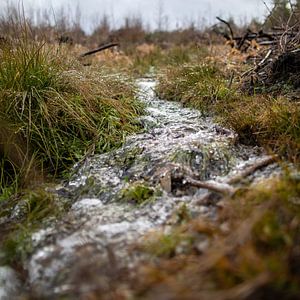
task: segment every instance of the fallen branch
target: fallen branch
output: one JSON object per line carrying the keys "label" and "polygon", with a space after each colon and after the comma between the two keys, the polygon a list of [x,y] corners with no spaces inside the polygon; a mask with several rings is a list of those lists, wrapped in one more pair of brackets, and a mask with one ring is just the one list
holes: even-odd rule
{"label": "fallen branch", "polygon": [[243,170],[238,174],[226,181],[227,184],[235,184],[239,182],[248,176],[252,174],[258,170],[271,164],[275,162],[278,158],[278,156],[269,156],[265,158],[258,161],[254,164],[250,166]]}
{"label": "fallen branch", "polygon": [[83,57],[94,54],[95,53],[105,50],[109,48],[116,47],[114,46],[119,46],[119,44],[117,43],[111,43],[104,45],[97,48],[84,53],[79,56],[82,57]]}
{"label": "fallen branch", "polygon": [[198,204],[203,204],[207,202],[212,194],[213,191],[222,195],[232,195],[238,190],[230,185],[239,183],[243,179],[256,172],[256,171],[273,163],[278,159],[278,156],[274,156],[269,156],[265,158],[258,161],[252,165],[243,170],[223,183],[213,181],[205,182],[194,180],[188,177],[187,182],[194,186],[201,188],[205,188],[211,191],[207,193],[200,198],[193,203]]}
{"label": "fallen branch", "polygon": [[235,193],[236,189],[226,183],[222,183],[214,181],[201,181],[195,180],[189,177],[187,177],[186,179],[185,177],[186,184],[187,183],[195,187],[208,189],[208,190],[228,196],[234,194],[234,191]]}

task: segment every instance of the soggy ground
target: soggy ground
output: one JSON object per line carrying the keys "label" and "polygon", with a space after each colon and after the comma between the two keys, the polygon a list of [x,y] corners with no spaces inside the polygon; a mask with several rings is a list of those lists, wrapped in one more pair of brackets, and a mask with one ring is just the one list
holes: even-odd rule
{"label": "soggy ground", "polygon": [[[215,205],[206,203],[200,204],[198,200],[208,191],[190,187],[183,178],[187,172],[199,180],[209,180],[224,181],[245,167],[266,156],[260,148],[245,147],[236,143],[236,134],[213,123],[211,119],[204,117],[196,110],[181,107],[179,103],[167,102],[156,98],[153,91],[155,83],[151,80],[140,80],[140,99],[146,103],[148,114],[140,119],[145,129],[142,133],[129,137],[122,148],[107,154],[92,156],[76,167],[76,171],[70,181],[58,187],[55,192],[72,203],[71,209],[63,219],[33,234],[33,254],[24,267],[28,272],[28,288],[40,297],[52,298],[82,294],[100,287],[109,290],[111,281],[118,277],[123,270],[133,269],[134,265],[143,257],[134,246],[144,234],[151,230],[170,223],[170,217],[184,205],[195,215],[202,215],[213,219],[217,217]],[[272,165],[257,173],[250,180],[270,175],[278,167]],[[5,270],[0,268],[0,281],[1,275]],[[7,286],[7,291],[14,289]]]}

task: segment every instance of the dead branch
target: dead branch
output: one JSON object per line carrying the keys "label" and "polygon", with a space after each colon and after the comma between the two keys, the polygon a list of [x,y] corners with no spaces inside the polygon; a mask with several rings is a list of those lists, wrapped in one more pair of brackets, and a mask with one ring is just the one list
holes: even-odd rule
{"label": "dead branch", "polygon": [[189,177],[185,178],[185,180],[186,182],[195,187],[208,189],[208,190],[228,196],[228,195],[232,195],[237,190],[234,188],[226,183],[222,183],[214,181],[199,181]]}
{"label": "dead branch", "polygon": [[278,156],[269,156],[267,157],[262,159],[258,161],[252,165],[243,170],[238,174],[226,181],[227,184],[235,184],[239,182],[248,176],[252,174],[258,170],[271,164],[275,162],[278,158]]}
{"label": "dead branch", "polygon": [[224,195],[232,195],[238,190],[230,185],[236,184],[250,175],[256,172],[256,171],[273,163],[278,159],[278,156],[269,156],[256,162],[252,165],[243,170],[223,183],[215,182],[215,181],[205,182],[197,181],[195,180],[191,183],[189,178],[186,180],[196,187],[205,188],[211,191],[207,193],[200,198],[195,201],[195,204],[203,204],[207,202],[214,191],[215,192]]}
{"label": "dead branch", "polygon": [[299,33],[298,26],[299,28],[299,22],[290,27],[290,24],[294,16],[294,11],[290,15],[286,26],[278,27],[274,28],[272,32],[265,32],[261,30],[257,32],[254,32],[249,29],[241,36],[235,36],[232,28],[229,22],[219,17],[216,17],[219,21],[225,24],[229,29],[230,35],[222,33],[223,36],[226,40],[231,42],[230,46],[242,52],[246,52],[250,46],[253,39],[258,45],[271,46],[279,44],[281,48],[281,52],[287,51],[292,40],[296,38]]}
{"label": "dead branch", "polygon": [[225,21],[226,20],[219,18],[221,17],[216,17],[216,19],[217,19],[221,22],[225,24],[229,29],[230,31],[232,41],[234,38],[234,34],[231,26],[229,22]]}
{"label": "dead branch", "polygon": [[117,43],[108,43],[110,44],[103,45],[97,48],[84,53],[79,56],[82,57],[88,56],[93,54],[107,49],[110,48],[117,46],[119,46],[119,44]]}
{"label": "dead branch", "polygon": [[270,49],[267,53],[265,57],[264,56],[263,60],[261,60],[258,64],[259,67],[265,64],[265,63],[272,53],[272,49]]}

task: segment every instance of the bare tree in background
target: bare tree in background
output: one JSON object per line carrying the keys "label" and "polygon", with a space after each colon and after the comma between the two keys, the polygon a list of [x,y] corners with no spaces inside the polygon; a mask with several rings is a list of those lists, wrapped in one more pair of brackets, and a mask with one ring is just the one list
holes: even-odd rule
{"label": "bare tree in background", "polygon": [[168,30],[169,20],[168,16],[165,13],[164,5],[163,0],[158,0],[157,5],[157,10],[156,29],[161,32],[161,31]]}

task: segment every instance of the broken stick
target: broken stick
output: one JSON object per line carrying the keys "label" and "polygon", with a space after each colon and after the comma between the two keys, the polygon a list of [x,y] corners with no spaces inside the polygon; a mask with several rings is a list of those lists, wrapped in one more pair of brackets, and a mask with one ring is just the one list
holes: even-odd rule
{"label": "broken stick", "polygon": [[223,23],[229,28],[232,41],[234,38],[234,34],[231,26],[230,23],[219,17],[216,17],[216,19],[217,19],[221,22]]}
{"label": "broken stick", "polygon": [[195,187],[204,188],[214,192],[220,193],[220,194],[228,196],[234,194],[234,191],[235,193],[236,189],[226,183],[222,183],[214,181],[201,181],[195,180],[189,177],[185,178],[185,180],[186,182]]}
{"label": "broken stick", "polygon": [[94,54],[95,53],[105,50],[109,48],[110,48],[120,45],[117,43],[108,43],[110,44],[103,45],[97,48],[84,53],[79,56],[82,57],[83,57]]}
{"label": "broken stick", "polygon": [[225,182],[228,184],[235,184],[239,182],[243,179],[252,174],[256,171],[275,162],[278,158],[279,157],[275,155],[273,156],[268,156],[258,161],[252,165],[243,170],[238,174],[232,177],[228,180]]}
{"label": "broken stick", "polygon": [[195,200],[195,204],[202,204],[207,201],[208,201],[212,191],[220,194],[229,196],[234,194],[236,192],[237,188],[232,187],[231,185],[239,183],[243,179],[252,174],[258,170],[271,164],[275,162],[279,157],[275,155],[273,156],[268,156],[258,161],[252,165],[243,170],[236,175],[228,179],[226,182],[222,183],[214,181],[203,182],[195,180],[189,177],[187,178],[187,182],[194,186],[207,189],[211,191],[204,195],[199,199]]}

